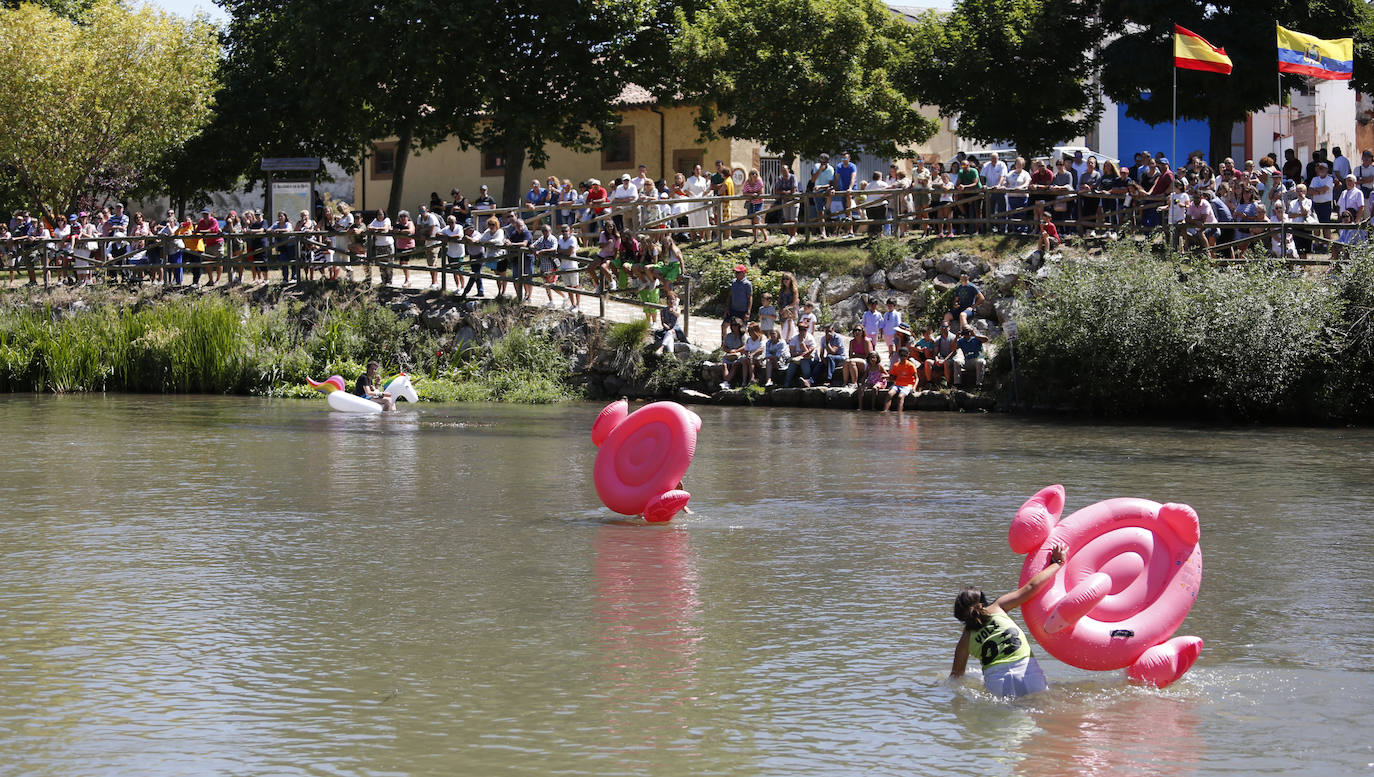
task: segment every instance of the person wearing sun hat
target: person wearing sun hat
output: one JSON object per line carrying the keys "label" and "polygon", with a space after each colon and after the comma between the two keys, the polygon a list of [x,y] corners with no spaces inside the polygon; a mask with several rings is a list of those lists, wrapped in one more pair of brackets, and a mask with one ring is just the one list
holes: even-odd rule
{"label": "person wearing sun hat", "polygon": [[727,309],[722,322],[722,339],[728,328],[728,322],[733,318],[738,318],[744,322],[748,322],[752,311],[753,293],[753,285],[746,277],[748,267],[742,264],[736,264],[734,268],[735,279],[730,285],[727,295]]}

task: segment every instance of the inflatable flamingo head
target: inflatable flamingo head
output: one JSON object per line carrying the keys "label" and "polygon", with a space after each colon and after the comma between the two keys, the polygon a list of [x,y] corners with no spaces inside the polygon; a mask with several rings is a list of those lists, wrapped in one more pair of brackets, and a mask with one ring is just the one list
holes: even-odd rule
{"label": "inflatable flamingo head", "polygon": [[651,403],[631,414],[624,399],[609,404],[601,412],[592,427],[592,441],[599,447],[593,474],[597,494],[608,508],[624,515],[643,515],[648,522],[666,522],[685,506],[691,496],[679,487],[694,454],[701,418],[675,402]]}
{"label": "inflatable flamingo head", "polygon": [[1036,640],[1052,655],[1070,665],[1092,670],[1127,669],[1131,681],[1165,687],[1189,669],[1200,653],[1203,641],[1195,637],[1170,638],[1184,621],[1198,594],[1201,576],[1200,524],[1196,512],[1185,504],[1161,504],[1144,499],[1120,498],[1098,502],[1061,519],[1065,496],[1064,487],[1056,485],[1041,490],[1021,506],[1009,529],[1009,543],[1015,552],[1027,555],[1021,574],[1022,585],[1046,566],[1050,549],[1059,544],[1066,546],[1065,563],[1042,593],[1021,607],[1027,625]]}

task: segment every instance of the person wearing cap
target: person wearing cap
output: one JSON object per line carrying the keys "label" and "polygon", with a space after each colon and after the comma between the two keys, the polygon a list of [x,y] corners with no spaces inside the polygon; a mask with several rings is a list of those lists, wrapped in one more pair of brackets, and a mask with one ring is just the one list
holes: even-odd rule
{"label": "person wearing cap", "polygon": [[634,186],[630,175],[626,173],[620,176],[619,181],[611,196],[611,204],[616,207],[611,218],[621,232],[632,231],[636,228],[637,221],[636,214],[638,209],[632,206],[637,202],[640,196],[640,190]]}
{"label": "person wearing cap", "polygon": [[731,283],[727,293],[727,310],[722,323],[722,338],[725,334],[729,323],[732,318],[738,318],[742,321],[749,321],[752,309],[753,295],[753,285],[746,277],[748,268],[742,264],[736,264],[734,268],[735,279]]}
{"label": "person wearing cap", "polygon": [[1367,215],[1366,209],[1368,204],[1368,198],[1358,185],[1358,177],[1352,172],[1344,177],[1345,189],[1341,192],[1338,202],[1339,212],[1343,214],[1350,211],[1355,211],[1355,221],[1363,221]]}
{"label": "person wearing cap", "polygon": [[490,210],[496,208],[496,203],[489,193],[489,188],[486,184],[479,185],[479,197],[472,201],[471,209],[480,210]]}

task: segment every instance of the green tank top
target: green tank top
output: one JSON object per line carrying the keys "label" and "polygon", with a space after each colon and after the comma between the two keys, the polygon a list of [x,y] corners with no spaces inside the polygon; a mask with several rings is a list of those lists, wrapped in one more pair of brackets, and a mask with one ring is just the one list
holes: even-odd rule
{"label": "green tank top", "polygon": [[986,624],[972,633],[970,649],[979,659],[983,668],[1018,661],[1031,655],[1030,647],[1019,627],[1006,613],[998,613],[991,615]]}

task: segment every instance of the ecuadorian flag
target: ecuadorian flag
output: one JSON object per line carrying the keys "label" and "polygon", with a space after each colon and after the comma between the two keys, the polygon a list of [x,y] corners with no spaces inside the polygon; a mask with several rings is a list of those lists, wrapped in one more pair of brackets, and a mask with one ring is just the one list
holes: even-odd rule
{"label": "ecuadorian flag", "polygon": [[1197,34],[1175,24],[1174,46],[1175,54],[1175,67],[1183,69],[1198,70],[1228,74],[1232,73],[1232,63],[1224,48],[1216,47]]}
{"label": "ecuadorian flag", "polygon": [[1278,25],[1277,29],[1278,71],[1305,75],[1319,79],[1334,80],[1351,80],[1353,73],[1353,38],[1323,39],[1289,30]]}

